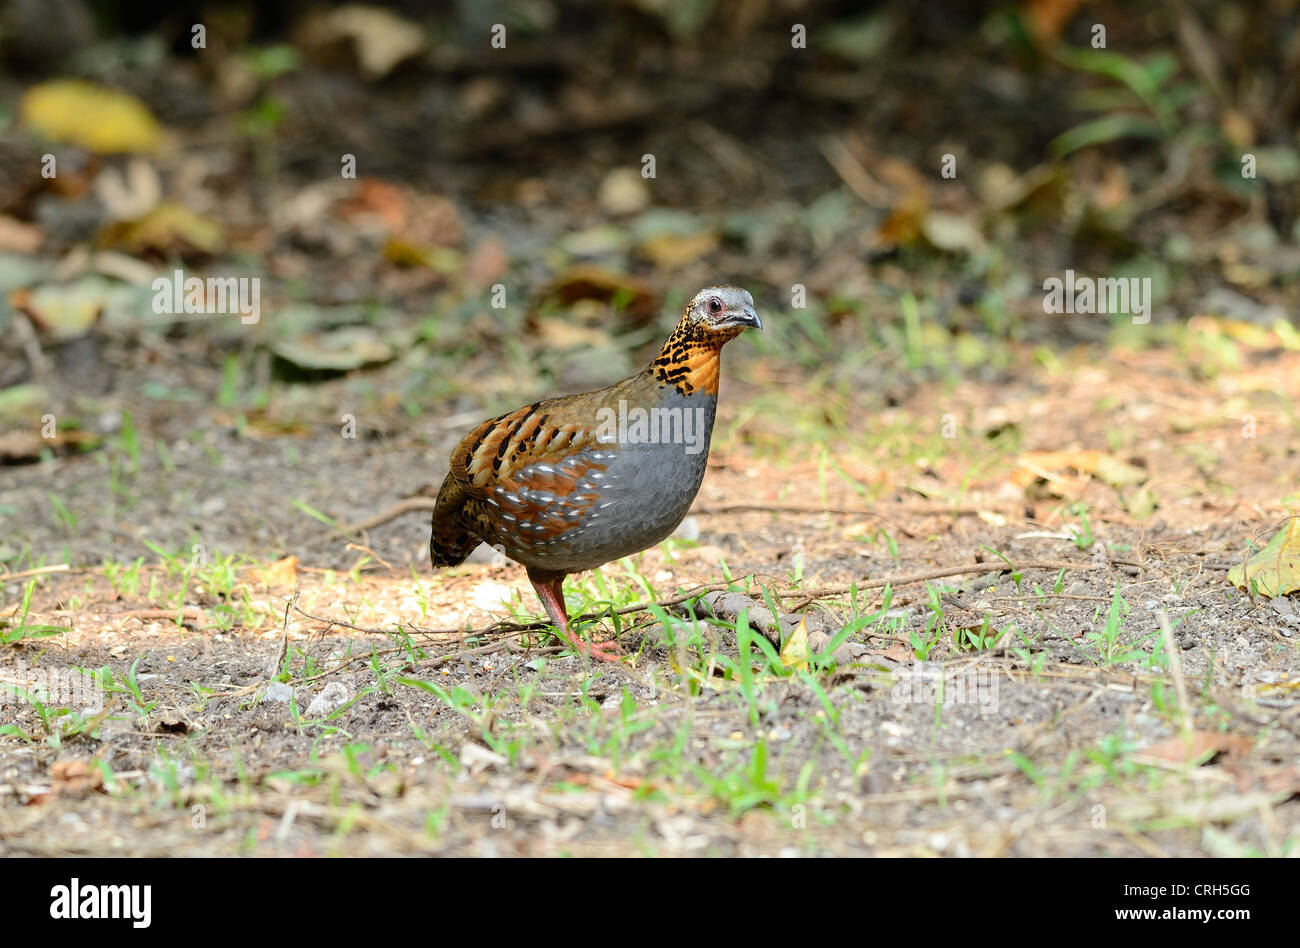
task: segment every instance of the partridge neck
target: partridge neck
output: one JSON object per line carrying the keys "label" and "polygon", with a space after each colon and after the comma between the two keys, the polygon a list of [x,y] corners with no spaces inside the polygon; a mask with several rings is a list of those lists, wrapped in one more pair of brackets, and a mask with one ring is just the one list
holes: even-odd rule
{"label": "partridge neck", "polygon": [[649,367],[647,371],[655,377],[660,386],[674,386],[680,394],[688,396],[698,392],[704,392],[716,397],[718,393],[720,358],[721,349],[729,337],[707,332],[693,324],[682,322],[676,328]]}

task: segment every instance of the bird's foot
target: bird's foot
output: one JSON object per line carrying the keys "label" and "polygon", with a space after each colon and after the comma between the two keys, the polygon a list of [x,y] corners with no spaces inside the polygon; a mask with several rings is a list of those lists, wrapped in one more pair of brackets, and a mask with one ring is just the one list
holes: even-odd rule
{"label": "bird's foot", "polygon": [[615,641],[595,642],[587,642],[570,633],[561,634],[562,639],[580,654],[585,655],[594,660],[606,662],[630,662],[630,658]]}
{"label": "bird's foot", "polygon": [[597,661],[612,662],[631,661],[615,641],[601,642],[587,642],[577,637],[573,632],[564,603],[562,586],[563,574],[543,574],[530,570],[528,575],[539,598],[555,627],[557,637],[579,653]]}

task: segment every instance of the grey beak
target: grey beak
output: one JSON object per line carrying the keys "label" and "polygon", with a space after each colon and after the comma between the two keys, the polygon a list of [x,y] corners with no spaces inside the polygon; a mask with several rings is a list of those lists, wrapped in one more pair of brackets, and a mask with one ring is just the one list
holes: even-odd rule
{"label": "grey beak", "polygon": [[743,318],[737,320],[738,324],[748,326],[760,330],[763,328],[761,320],[753,306],[748,304],[744,306],[743,314]]}

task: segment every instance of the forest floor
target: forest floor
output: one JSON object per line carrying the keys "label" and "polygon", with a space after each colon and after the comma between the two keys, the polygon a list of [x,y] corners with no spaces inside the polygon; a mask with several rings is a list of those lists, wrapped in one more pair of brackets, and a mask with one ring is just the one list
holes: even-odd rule
{"label": "forest floor", "polygon": [[[658,548],[569,581],[570,611],[622,609],[714,584],[804,620],[813,660],[733,622],[694,627],[674,609],[591,620],[587,634],[619,634],[631,665],[588,664],[547,639],[521,567],[482,561],[431,576],[423,556],[428,510],[406,513],[349,538],[304,511],[354,523],[388,506],[429,478],[458,434],[366,440],[305,432],[265,439],[238,437],[214,419],[201,440],[175,442],[167,465],[145,454],[128,470],[78,454],[19,477],[6,502],[45,512],[53,495],[69,516],[34,516],[30,544],[105,563],[39,572],[27,622],[66,630],[6,650],[5,681],[57,689],[46,703],[10,700],[0,804],[5,851],[32,854],[706,854],[1274,854],[1294,852],[1299,839],[1300,617],[1232,587],[1225,574],[1280,521],[1294,435],[1284,407],[1300,399],[1300,353],[1251,350],[1207,385],[1171,348],[1040,366],[1009,382],[918,388],[902,404],[860,421],[860,450],[833,450],[762,419],[767,389],[790,383],[762,361],[734,358],[708,475],[685,530]],[[71,703],[57,700],[72,668],[88,673]],[[113,554],[147,539],[170,556]],[[1155,513],[1135,520],[1137,489],[1154,496]],[[281,561],[258,558],[267,549],[297,551]],[[184,546],[177,524],[208,544]],[[30,579],[6,579],[12,598]]]}

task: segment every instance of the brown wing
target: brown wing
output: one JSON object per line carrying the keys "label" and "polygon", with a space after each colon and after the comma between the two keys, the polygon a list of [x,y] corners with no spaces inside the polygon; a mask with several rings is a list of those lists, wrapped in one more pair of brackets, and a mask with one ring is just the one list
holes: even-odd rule
{"label": "brown wing", "polygon": [[[468,434],[453,451],[450,463],[450,474],[469,495],[486,498],[502,482],[510,481],[515,474],[535,463],[566,458],[597,443],[595,426],[554,417],[545,409],[549,406],[560,408],[564,415],[573,416],[575,404],[555,406],[556,399],[532,404],[484,422]],[[544,490],[549,488],[540,482],[534,487]]]}
{"label": "brown wing", "polygon": [[513,555],[522,555],[573,528],[600,498],[592,474],[599,478],[618,446],[597,440],[596,401],[581,396],[574,399],[541,401],[484,422],[467,434],[453,451],[448,475],[439,496],[433,519],[433,549],[439,550],[444,561],[458,554],[461,562],[480,539],[501,544]]}

